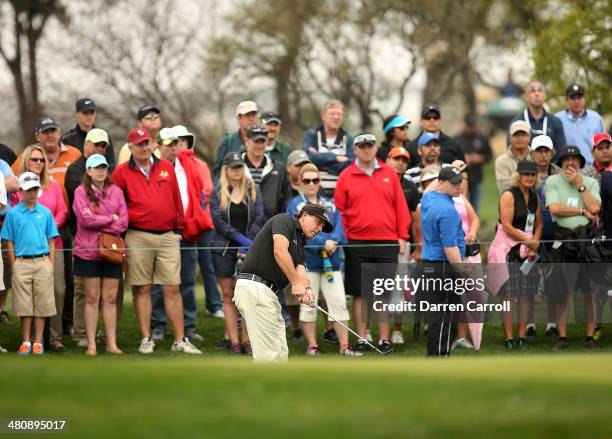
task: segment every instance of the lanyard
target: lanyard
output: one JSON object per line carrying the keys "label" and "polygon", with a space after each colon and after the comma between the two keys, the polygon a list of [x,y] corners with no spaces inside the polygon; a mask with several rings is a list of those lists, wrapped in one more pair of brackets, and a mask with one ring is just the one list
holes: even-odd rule
{"label": "lanyard", "polygon": [[528,111],[526,108],[524,111],[524,119],[527,123],[529,127],[532,132],[532,134],[540,134],[547,135],[547,116],[544,116],[543,129],[542,131],[532,129],[529,119],[528,115]]}

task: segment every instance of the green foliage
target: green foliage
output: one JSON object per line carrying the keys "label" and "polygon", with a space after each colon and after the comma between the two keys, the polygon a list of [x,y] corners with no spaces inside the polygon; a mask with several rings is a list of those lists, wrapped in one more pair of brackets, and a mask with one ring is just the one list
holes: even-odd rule
{"label": "green foliage", "polygon": [[549,95],[563,97],[565,89],[569,83],[576,81],[586,87],[588,107],[605,114],[612,111],[612,94],[610,90],[612,50],[612,22],[609,18],[612,14],[612,3],[608,0],[556,0],[552,2],[548,0],[532,1],[532,7],[541,11],[538,18],[530,23],[530,33],[534,39],[533,55],[535,64],[535,77],[545,82],[549,89]]}

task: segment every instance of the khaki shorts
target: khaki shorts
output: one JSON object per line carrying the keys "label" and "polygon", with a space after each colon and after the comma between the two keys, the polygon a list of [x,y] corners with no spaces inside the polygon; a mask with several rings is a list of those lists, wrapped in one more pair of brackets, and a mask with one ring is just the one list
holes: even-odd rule
{"label": "khaki shorts", "polygon": [[[315,303],[318,303],[320,291],[322,292],[328,307],[327,311],[340,321],[345,322],[349,320],[350,316],[347,307],[344,286],[341,271],[333,271],[333,282],[329,282],[325,274],[321,272],[307,272],[311,288],[315,297]],[[316,322],[317,318],[317,309],[301,303],[300,308],[300,321],[305,322]],[[329,322],[334,320],[328,317]]]}
{"label": "khaki shorts", "polygon": [[285,323],[281,313],[281,306],[275,293],[269,288],[261,283],[245,279],[237,279],[233,301],[246,322],[254,360],[258,362],[287,361],[288,356]]}
{"label": "khaki shorts", "polygon": [[22,317],[48,317],[56,315],[56,311],[54,293],[54,267],[51,263],[49,257],[44,257],[28,259],[17,258],[12,268],[13,313],[17,316]]}
{"label": "khaki shorts", "polygon": [[156,234],[134,230],[128,230],[125,241],[128,249],[126,258],[127,266],[127,282],[133,286],[150,285],[180,285],[180,271],[181,267],[180,260],[180,235],[170,232],[162,234]]}

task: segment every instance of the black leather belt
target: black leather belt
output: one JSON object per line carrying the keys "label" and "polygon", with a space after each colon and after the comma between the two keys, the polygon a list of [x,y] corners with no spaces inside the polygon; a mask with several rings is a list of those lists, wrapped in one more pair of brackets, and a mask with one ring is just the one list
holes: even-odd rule
{"label": "black leather belt", "polygon": [[273,292],[278,293],[279,290],[273,283],[266,280],[256,275],[248,273],[241,273],[238,275],[238,279],[243,279],[250,280],[261,283],[271,289]]}
{"label": "black leather belt", "polygon": [[47,254],[35,255],[22,256],[18,256],[18,258],[26,259],[30,259],[41,258],[49,256],[48,252]]}

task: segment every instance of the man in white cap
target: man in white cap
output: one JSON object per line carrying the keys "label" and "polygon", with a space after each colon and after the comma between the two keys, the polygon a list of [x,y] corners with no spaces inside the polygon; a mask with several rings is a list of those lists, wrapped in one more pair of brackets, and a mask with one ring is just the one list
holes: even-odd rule
{"label": "man in white cap", "polygon": [[[212,254],[210,249],[211,245],[212,230],[204,234],[197,244],[197,259],[203,279],[205,294],[205,306],[208,315],[219,318],[224,318],[223,306],[213,267]],[[191,150],[196,151],[197,136],[181,125],[176,125],[172,129],[178,138],[178,148],[179,152],[183,150]],[[210,195],[213,188],[213,183],[210,170],[207,164],[194,155],[196,161],[200,167],[201,175],[204,185],[205,209],[212,218],[209,205]],[[198,337],[194,337],[193,333],[192,338],[198,342]]]}
{"label": "man in white cap", "polygon": [[510,134],[510,145],[506,151],[495,160],[495,173],[497,186],[499,193],[503,192],[511,187],[511,176],[516,170],[518,162],[522,160],[530,160],[529,152],[530,138],[531,131],[528,123],[522,120],[516,120],[511,124],[509,132]]}
{"label": "man in white cap", "polygon": [[213,177],[217,181],[222,165],[223,159],[228,152],[241,151],[245,151],[248,135],[248,131],[250,127],[257,125],[259,110],[257,104],[253,101],[241,101],[236,108],[236,118],[239,128],[237,132],[226,134],[217,151],[217,155],[213,170]]}

